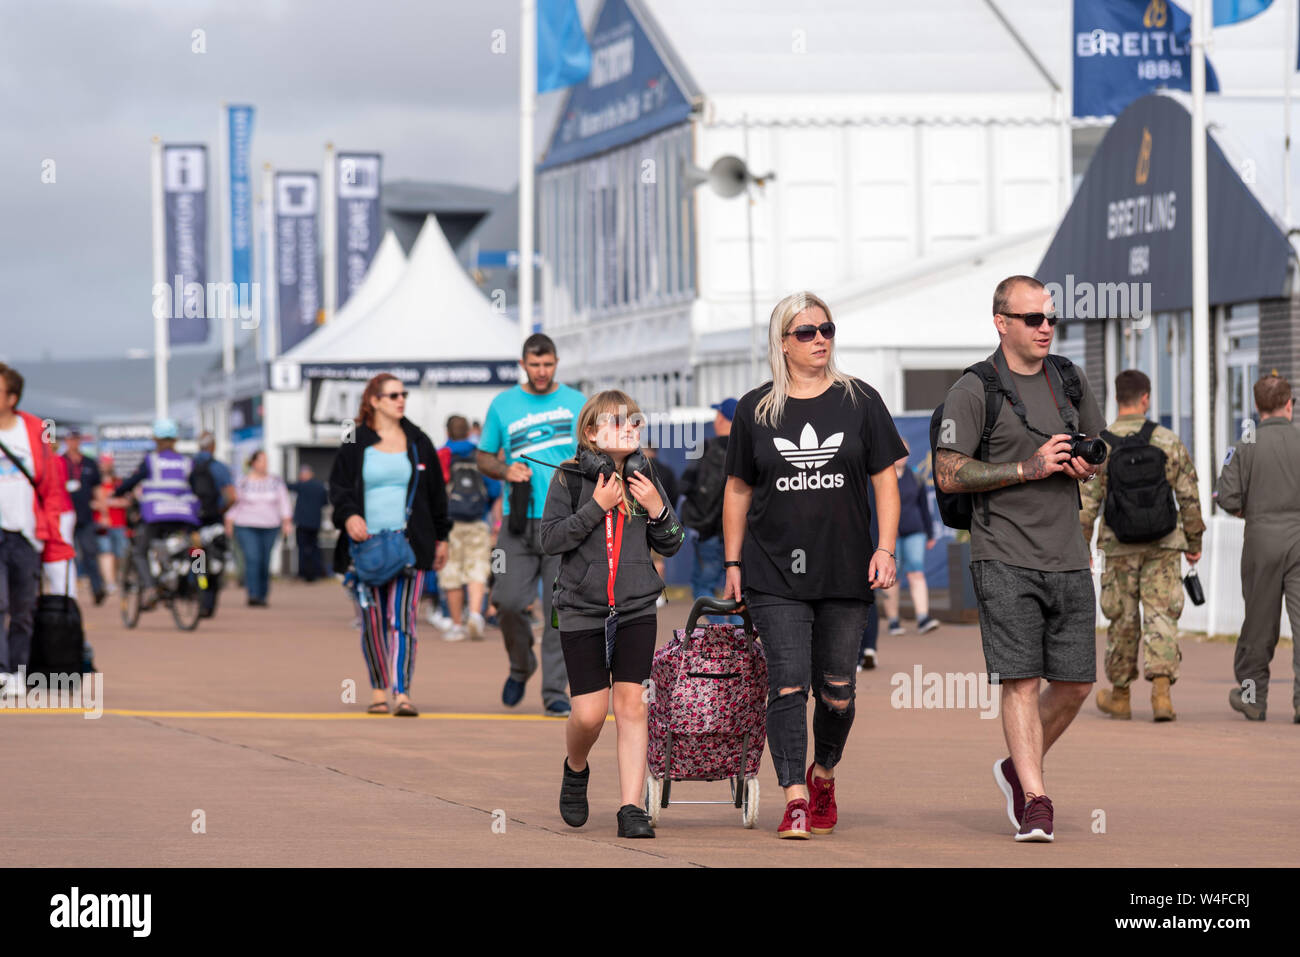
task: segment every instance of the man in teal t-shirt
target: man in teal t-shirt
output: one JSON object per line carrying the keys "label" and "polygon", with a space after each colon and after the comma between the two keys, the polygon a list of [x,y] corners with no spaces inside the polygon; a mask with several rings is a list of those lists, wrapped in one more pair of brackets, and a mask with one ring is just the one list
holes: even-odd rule
{"label": "man in teal t-shirt", "polygon": [[[477,466],[487,476],[511,483],[503,497],[504,518],[497,542],[503,571],[495,573],[491,599],[497,609],[511,670],[502,692],[503,703],[513,707],[522,699],[526,682],[537,669],[532,627],[525,611],[538,597],[539,580],[543,583],[542,696],[546,714],[560,718],[569,715],[567,679],[558,630],[551,623],[551,584],[557,576],[561,557],[543,554],[539,539],[540,521],[554,469],[536,462],[559,463],[575,457],[577,446],[576,423],[585,398],[580,392],[555,381],[557,358],[553,340],[539,332],[526,339],[520,364],[529,380],[498,395],[489,406],[477,452]],[[520,532],[511,532],[510,514],[521,493],[514,489],[514,483],[531,483],[526,519]],[[497,455],[504,451],[504,463]]]}

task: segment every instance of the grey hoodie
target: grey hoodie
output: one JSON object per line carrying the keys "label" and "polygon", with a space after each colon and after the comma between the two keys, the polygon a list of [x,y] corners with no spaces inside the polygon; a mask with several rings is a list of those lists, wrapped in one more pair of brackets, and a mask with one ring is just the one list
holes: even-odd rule
{"label": "grey hoodie", "polygon": [[[557,469],[552,477],[540,526],[540,544],[545,553],[563,555],[553,604],[558,611],[561,631],[600,630],[608,613],[608,561],[605,538],[604,511],[594,499],[595,482],[575,472]],[[670,513],[660,524],[649,524],[647,514],[634,501],[635,511],[624,519],[620,557],[615,584],[615,606],[621,621],[656,613],[656,601],[665,585],[653,566],[650,547],[666,557],[678,552],[686,534],[657,477],[654,482]],[[578,509],[572,510],[570,482],[581,482]]]}

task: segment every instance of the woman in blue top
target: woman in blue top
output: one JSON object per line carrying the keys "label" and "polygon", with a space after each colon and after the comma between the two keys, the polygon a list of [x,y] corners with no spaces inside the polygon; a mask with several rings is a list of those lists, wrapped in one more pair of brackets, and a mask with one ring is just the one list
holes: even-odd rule
{"label": "woman in blue top", "polygon": [[[416,648],[415,631],[418,605],[427,571],[440,569],[447,560],[447,539],[451,529],[444,478],[436,450],[428,436],[404,416],[407,393],[400,379],[382,374],[371,379],[363,394],[355,440],[342,443],[329,482],[334,526],[343,530],[335,549],[335,572],[347,574],[351,562],[348,541],[364,542],[372,532],[403,528],[415,556],[415,564],[380,586],[366,586],[349,574],[344,581],[352,590],[360,610],[362,647],[368,666],[372,688],[371,714],[389,714],[388,689],[393,689],[396,716],[415,716],[419,713],[408,698]],[[408,497],[411,502],[410,518],[406,517]]]}

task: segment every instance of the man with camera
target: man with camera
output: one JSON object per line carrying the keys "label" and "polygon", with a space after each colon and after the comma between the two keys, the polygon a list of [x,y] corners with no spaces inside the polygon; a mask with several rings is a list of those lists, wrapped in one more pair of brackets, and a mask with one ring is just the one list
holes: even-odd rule
{"label": "man with camera", "polygon": [[[994,777],[1006,798],[1017,841],[1053,841],[1053,805],[1044,792],[1042,757],[1075,718],[1095,679],[1095,600],[1087,548],[1078,531],[1079,481],[1090,481],[1105,455],[1105,445],[1093,437],[1106,425],[1084,374],[1067,360],[1050,354],[1056,320],[1050,294],[1033,277],[1012,276],[1000,283],[993,297],[993,319],[1001,344],[982,369],[997,372],[989,378],[972,369],[949,390],[943,408],[934,468],[937,488],[946,493],[974,495],[971,522],[971,572],[977,599],[983,648],[990,679],[1001,684],[1002,725],[1011,756],[994,763]],[[992,423],[986,419],[989,409],[997,409]],[[1050,683],[1040,694],[1041,678]]]}
{"label": "man with camera", "polygon": [[1229,705],[1250,721],[1266,720],[1271,662],[1278,642],[1282,599],[1284,595],[1293,635],[1293,659],[1296,677],[1292,684],[1294,721],[1300,725],[1300,434],[1293,424],[1294,402],[1290,382],[1274,373],[1260,377],[1252,390],[1261,421],[1230,449],[1219,477],[1216,500],[1221,508],[1245,520],[1240,569],[1245,612],[1234,654],[1234,669],[1237,685],[1229,693]]}
{"label": "man with camera", "polygon": [[1110,448],[1109,460],[1096,481],[1084,485],[1080,520],[1085,543],[1090,544],[1098,511],[1103,515],[1097,543],[1103,555],[1100,608],[1109,621],[1105,663],[1106,675],[1113,688],[1098,690],[1096,701],[1101,711],[1117,719],[1131,719],[1130,685],[1137,677],[1138,643],[1144,648],[1144,677],[1151,682],[1152,719],[1159,722],[1175,720],[1170,688],[1177,681],[1180,658],[1176,626],[1183,607],[1180,552],[1193,564],[1199,559],[1204,526],[1197,491],[1197,477],[1191,455],[1175,433],[1149,420],[1150,380],[1141,370],[1123,370],[1114,379],[1119,418],[1100,434]]}

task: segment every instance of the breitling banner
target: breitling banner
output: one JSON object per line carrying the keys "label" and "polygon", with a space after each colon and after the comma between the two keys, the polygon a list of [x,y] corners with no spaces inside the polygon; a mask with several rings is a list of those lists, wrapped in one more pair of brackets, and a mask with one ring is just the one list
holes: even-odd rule
{"label": "breitling banner", "polygon": [[[1073,116],[1118,116],[1134,99],[1161,88],[1189,91],[1191,78],[1190,50],[1191,19],[1188,13],[1169,0],[1074,0],[1073,75],[1074,101]],[[1206,68],[1206,91],[1213,92],[1220,90],[1216,74],[1207,59]]]}

